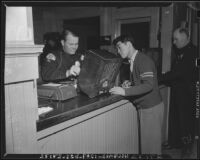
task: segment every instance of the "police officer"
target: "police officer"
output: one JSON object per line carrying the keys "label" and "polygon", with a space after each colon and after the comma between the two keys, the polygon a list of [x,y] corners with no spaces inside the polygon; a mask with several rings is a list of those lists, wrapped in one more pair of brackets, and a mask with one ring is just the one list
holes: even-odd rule
{"label": "police officer", "polygon": [[69,30],[64,30],[62,34],[61,39],[62,48],[55,51],[53,51],[47,54],[45,59],[41,66],[41,74],[43,81],[50,82],[56,82],[64,80],[72,76],[78,76],[80,72],[80,64],[81,62],[84,58],[84,56],[79,53],[77,53],[77,51],[79,44],[79,36],[73,32]]}

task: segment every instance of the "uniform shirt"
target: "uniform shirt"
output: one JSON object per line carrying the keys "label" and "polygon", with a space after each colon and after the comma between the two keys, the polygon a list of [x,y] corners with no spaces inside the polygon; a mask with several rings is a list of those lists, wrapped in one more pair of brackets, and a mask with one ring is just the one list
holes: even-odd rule
{"label": "uniform shirt", "polygon": [[158,86],[157,79],[157,73],[155,65],[152,59],[146,55],[140,52],[138,52],[136,56],[133,64],[133,68],[131,74],[133,86],[129,88],[125,88],[125,96],[134,96],[134,98],[133,103],[138,106],[142,108],[149,108],[154,106],[162,102],[161,97]]}
{"label": "uniform shirt", "polygon": [[52,53],[48,53],[42,65],[41,66],[41,74],[43,81],[51,82],[64,80],[67,79],[66,75],[66,71],[70,69],[72,65],[74,65],[76,60],[80,62],[81,54],[77,53],[74,55],[70,55],[61,50],[56,50],[58,51],[53,51]]}

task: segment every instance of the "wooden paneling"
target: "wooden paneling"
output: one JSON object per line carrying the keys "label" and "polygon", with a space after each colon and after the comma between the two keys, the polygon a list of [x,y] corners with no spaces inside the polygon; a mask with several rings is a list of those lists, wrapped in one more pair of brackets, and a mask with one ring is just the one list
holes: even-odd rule
{"label": "wooden paneling", "polygon": [[6,128],[5,126],[6,130],[5,132],[6,136],[6,152],[9,153],[13,153],[14,151],[13,137],[12,132],[12,122],[11,103],[12,103],[10,99],[9,92],[9,87],[7,86],[5,86],[5,107],[6,105],[5,110],[5,116]]}
{"label": "wooden paneling", "polygon": [[41,139],[48,136],[48,135],[53,134],[58,131],[60,130],[64,130],[65,128],[69,128],[69,127],[77,124],[92,118],[105,112],[109,112],[108,111],[120,106],[124,105],[130,102],[127,100],[123,100],[116,102],[112,104],[96,110],[82,115],[72,119],[68,120],[66,124],[66,122],[60,123],[51,127],[45,129],[38,132],[37,133],[37,139]]}
{"label": "wooden paneling", "polygon": [[40,149],[39,149],[41,153],[127,153],[131,154],[138,153],[137,140],[137,121],[136,112],[134,107],[131,103],[127,103],[123,105],[87,120],[72,126],[66,129],[38,141],[38,145]]}
{"label": "wooden paneling", "polygon": [[163,7],[162,10],[162,19],[161,36],[161,48],[163,49],[163,53],[162,58],[163,56],[162,63],[162,71],[165,72],[170,70],[171,60],[171,56],[172,40],[173,24],[173,8],[171,7]]}
{"label": "wooden paneling", "polygon": [[15,84],[5,85],[5,104],[6,110],[5,108],[6,114],[6,152],[14,154],[15,153],[37,153],[36,142],[36,127],[37,109],[37,105],[36,88],[34,80],[29,82]]}
{"label": "wooden paneling", "polygon": [[[36,16],[33,20],[34,20],[33,24],[38,26],[33,26],[37,29],[34,29],[35,33],[36,44],[43,44],[43,35],[47,32],[62,32],[63,28],[63,21],[65,20],[90,17],[100,16],[100,7],[74,7],[70,6],[56,7],[39,7],[35,6],[37,7],[33,7],[33,16],[36,15]],[[41,12],[40,16],[37,16],[38,14],[37,12]]]}
{"label": "wooden paneling", "polygon": [[167,141],[168,139],[168,123],[169,107],[169,98],[170,88],[165,86],[162,86],[160,89],[160,91],[164,105],[164,114],[163,118],[162,133],[162,141],[163,143]]}
{"label": "wooden paneling", "polygon": [[[162,72],[166,72],[170,70],[171,66],[171,59],[172,45],[172,41],[173,23],[174,14],[173,11],[173,7],[171,6],[167,7],[162,7],[162,22],[161,31],[161,48],[163,49],[163,53],[162,58],[163,56],[162,63]],[[170,88],[168,87],[164,87],[166,88],[161,89],[161,93],[165,107],[164,114],[163,132],[162,137],[163,142],[167,141],[168,139],[168,125],[169,107],[169,102]]]}
{"label": "wooden paneling", "polygon": [[34,79],[36,79],[39,77],[38,72],[38,57],[37,55],[33,56],[18,56],[18,57],[13,55],[11,56],[5,56],[5,77],[4,81],[6,84],[9,83],[23,81]]}

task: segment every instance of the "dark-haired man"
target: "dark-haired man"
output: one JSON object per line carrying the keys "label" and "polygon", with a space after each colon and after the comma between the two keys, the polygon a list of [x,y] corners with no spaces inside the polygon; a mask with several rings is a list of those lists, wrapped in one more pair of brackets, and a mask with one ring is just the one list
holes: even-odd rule
{"label": "dark-haired man", "polygon": [[164,105],[162,101],[158,86],[157,79],[157,73],[155,65],[152,59],[135,48],[133,37],[129,36],[118,36],[113,42],[116,47],[118,52],[123,59],[127,58],[130,62],[131,80],[132,85],[123,85],[123,87],[118,86],[110,89],[110,94],[116,94],[121,95],[126,97],[131,95],[131,100],[133,103],[139,110],[141,126],[141,154],[161,154],[161,131],[163,119],[163,115]]}
{"label": "dark-haired man", "polygon": [[61,40],[62,48],[46,55],[46,58],[41,67],[41,73],[43,81],[49,82],[53,82],[60,81],[64,80],[71,76],[75,76],[79,75],[80,71],[80,64],[82,59],[83,61],[84,56],[78,53],[77,54],[77,50],[79,45],[79,36],[77,35],[73,32],[69,30],[64,30],[62,34]]}
{"label": "dark-haired man", "polygon": [[173,43],[175,46],[176,52],[176,56],[175,60],[172,64],[171,71],[167,72],[160,77],[159,78],[159,83],[163,83],[171,87],[171,96],[169,114],[169,125],[168,140],[168,144],[172,147],[182,147],[183,154],[191,152],[191,147],[194,139],[195,123],[195,82],[197,77],[197,71],[195,65],[195,60],[197,56],[197,48],[190,42],[188,29],[184,28],[177,28],[173,34]]}

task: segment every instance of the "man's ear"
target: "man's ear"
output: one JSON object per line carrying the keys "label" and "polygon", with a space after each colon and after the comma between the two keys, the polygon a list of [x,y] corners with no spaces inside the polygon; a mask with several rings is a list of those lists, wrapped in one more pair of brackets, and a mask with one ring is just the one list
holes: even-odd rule
{"label": "man's ear", "polygon": [[64,40],[61,40],[61,43],[63,47],[64,45]]}
{"label": "man's ear", "polygon": [[133,45],[132,44],[130,41],[127,41],[126,44],[129,48]]}

